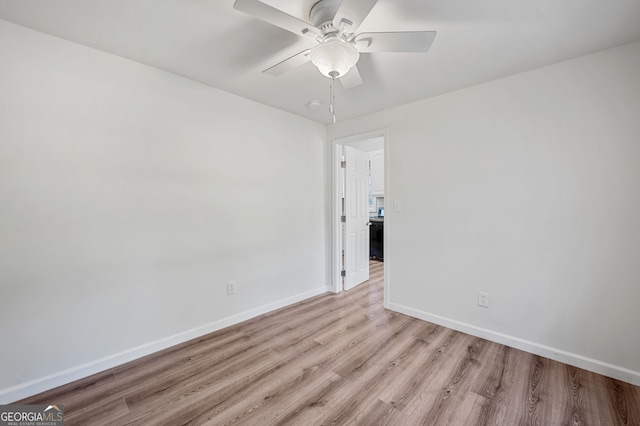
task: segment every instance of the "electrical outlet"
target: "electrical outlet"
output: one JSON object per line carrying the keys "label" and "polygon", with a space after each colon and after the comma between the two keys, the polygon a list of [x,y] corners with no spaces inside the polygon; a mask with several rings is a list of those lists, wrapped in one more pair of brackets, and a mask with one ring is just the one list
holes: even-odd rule
{"label": "electrical outlet", "polygon": [[488,293],[479,291],[478,294],[478,306],[489,308],[489,295]]}
{"label": "electrical outlet", "polygon": [[228,281],[227,284],[227,295],[232,295],[236,294],[236,282],[234,281]]}

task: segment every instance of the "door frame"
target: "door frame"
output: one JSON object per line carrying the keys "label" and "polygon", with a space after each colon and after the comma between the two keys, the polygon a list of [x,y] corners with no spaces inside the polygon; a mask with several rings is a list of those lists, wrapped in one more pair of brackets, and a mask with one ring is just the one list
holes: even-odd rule
{"label": "door frame", "polygon": [[[384,143],[384,195],[386,200],[391,200],[389,189],[390,178],[389,173],[390,148],[388,129],[384,128],[340,138],[331,139],[331,173],[332,179],[331,212],[332,234],[331,265],[331,288],[334,293],[339,293],[343,291],[341,272],[342,254],[343,246],[341,228],[341,221],[340,174],[341,170],[340,165],[342,151],[339,147],[355,142],[378,137],[383,137]],[[385,220],[383,236],[384,252],[384,307],[388,309],[390,289],[391,267],[390,268],[391,250],[387,243],[393,215],[390,209],[385,209]]]}

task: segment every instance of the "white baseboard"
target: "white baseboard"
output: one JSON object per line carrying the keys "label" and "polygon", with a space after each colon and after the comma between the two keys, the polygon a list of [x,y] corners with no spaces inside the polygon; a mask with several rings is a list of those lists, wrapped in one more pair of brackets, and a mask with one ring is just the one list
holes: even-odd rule
{"label": "white baseboard", "polygon": [[75,367],[8,388],[0,390],[0,404],[7,404],[92,375],[173,346],[272,311],[329,291],[329,287],[322,287],[224,318],[214,322],[136,347]]}
{"label": "white baseboard", "polygon": [[629,369],[561,350],[490,330],[415,309],[395,303],[389,302],[388,309],[452,329],[508,346],[574,366],[635,385],[640,387],[640,372]]}

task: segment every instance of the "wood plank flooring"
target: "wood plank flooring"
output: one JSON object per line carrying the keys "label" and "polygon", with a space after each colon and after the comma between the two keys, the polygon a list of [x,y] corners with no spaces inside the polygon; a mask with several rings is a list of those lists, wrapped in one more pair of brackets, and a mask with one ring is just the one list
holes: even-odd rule
{"label": "wood plank flooring", "polygon": [[386,310],[383,306],[383,263],[371,262],[371,280],[346,293],[322,295],[168,349],[158,353],[21,401],[25,403],[64,403],[66,425],[272,425],[544,425],[640,425],[640,388],[635,386]]}

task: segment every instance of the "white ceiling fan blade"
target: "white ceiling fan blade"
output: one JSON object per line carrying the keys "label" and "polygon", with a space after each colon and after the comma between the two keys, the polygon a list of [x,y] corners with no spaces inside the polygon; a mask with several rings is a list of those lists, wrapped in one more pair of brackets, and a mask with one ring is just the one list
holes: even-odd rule
{"label": "white ceiling fan blade", "polygon": [[361,33],[356,38],[356,43],[357,47],[360,52],[427,52],[431,46],[436,36],[436,31],[411,31],[409,32],[383,32]]}
{"label": "white ceiling fan blade", "polygon": [[307,49],[267,69],[262,72],[265,74],[274,76],[278,76],[287,72],[302,65],[310,60],[310,54],[311,50]]}
{"label": "white ceiling fan blade", "polygon": [[350,89],[363,83],[363,81],[356,65],[351,68],[345,75],[339,78],[339,82],[340,81],[344,89]]}
{"label": "white ceiling fan blade", "polygon": [[314,35],[318,33],[318,30],[310,24],[283,12],[258,0],[236,0],[233,7],[237,10],[298,35]]}
{"label": "white ceiling fan blade", "polygon": [[379,0],[343,0],[333,20],[335,28],[341,28],[341,23],[343,19],[351,23],[350,27],[347,31],[351,33],[355,32],[369,14],[378,1]]}

